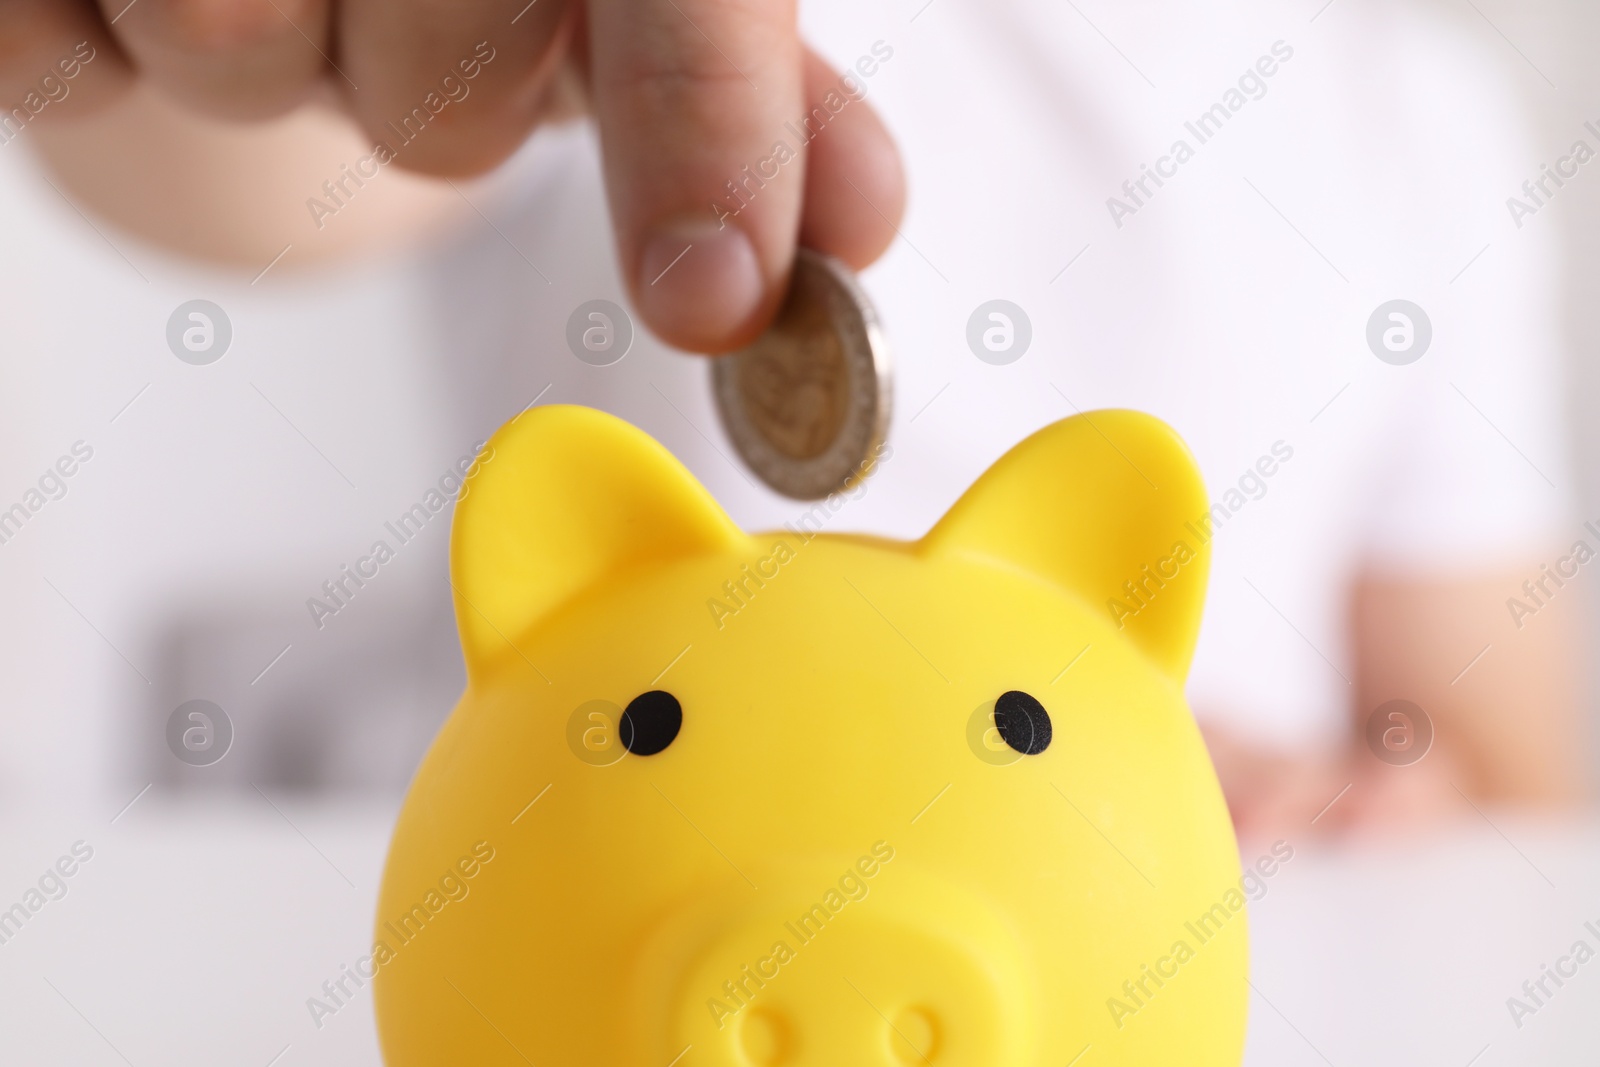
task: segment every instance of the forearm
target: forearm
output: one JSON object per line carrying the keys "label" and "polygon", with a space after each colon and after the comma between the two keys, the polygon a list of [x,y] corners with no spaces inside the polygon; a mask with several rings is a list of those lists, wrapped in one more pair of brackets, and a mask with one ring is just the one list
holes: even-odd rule
{"label": "forearm", "polygon": [[1573,588],[1547,600],[1536,616],[1514,621],[1506,607],[1507,597],[1520,591],[1522,579],[1537,567],[1435,580],[1402,580],[1370,577],[1357,584],[1352,613],[1357,667],[1353,708],[1355,736],[1364,738],[1367,719],[1378,706],[1397,697],[1419,705],[1432,721],[1436,747],[1458,766],[1462,780],[1453,783],[1474,800],[1547,806],[1572,804],[1586,794],[1590,747],[1583,717],[1578,649],[1584,618],[1581,589]]}

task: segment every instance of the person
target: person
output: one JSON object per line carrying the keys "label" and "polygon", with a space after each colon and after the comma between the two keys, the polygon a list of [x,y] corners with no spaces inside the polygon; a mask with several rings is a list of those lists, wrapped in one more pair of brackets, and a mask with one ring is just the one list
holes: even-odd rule
{"label": "person", "polygon": [[793,4],[730,6],[669,1],[583,4],[546,1],[508,12],[509,4],[481,0],[449,7],[321,0],[287,5],[271,0],[166,0],[128,5],[20,0],[0,13],[9,46],[0,83],[8,100],[22,98],[57,59],[84,41],[100,58],[62,107],[88,111],[127,91],[135,72],[185,105],[212,116],[252,121],[287,114],[331,75],[347,93],[347,111],[372,139],[396,139],[388,123],[414,111],[443,76],[470,85],[474,106],[448,109],[397,160],[406,169],[447,178],[481,173],[508,158],[557,102],[563,65],[578,67],[605,143],[608,191],[624,273],[640,316],[662,339],[681,348],[723,353],[751,340],[776,311],[797,241],[863,267],[887,246],[903,205],[904,181],[893,145],[871,107],[854,108],[830,124],[830,136],[808,145],[804,167],[782,167],[731,225],[722,225],[705,209],[731,174],[770,153],[774,131],[803,112],[802,100],[820,99],[839,75],[798,39]]}
{"label": "person", "polygon": [[[622,413],[672,446],[745,527],[778,524],[805,510],[753,486],[719,444],[699,365],[674,353],[724,354],[756,337],[781,299],[796,246],[815,248],[864,270],[899,351],[892,457],[830,523],[917,537],[988,463],[1032,428],[1083,409],[1136,406],[1170,421],[1194,447],[1215,501],[1194,529],[1215,551],[1210,603],[1189,688],[1242,834],[1305,834],[1400,825],[1507,803],[1561,811],[1586,794],[1576,664],[1580,570],[1597,542],[1569,513],[1551,221],[1506,216],[1504,202],[1537,168],[1511,78],[1493,44],[1418,6],[1265,13],[1237,1],[1087,11],[1019,0],[972,11],[940,0],[868,13],[841,3],[746,5],[680,0],[455,4],[256,0],[12,0],[0,6],[0,100],[20,102],[2,136],[29,141],[37,162],[0,158],[10,291],[28,293],[7,328],[40,338],[90,286],[128,321],[159,321],[198,276],[159,247],[229,266],[198,275],[259,332],[253,375],[279,375],[261,397],[317,452],[360,458],[367,475],[302,490],[263,469],[233,476],[248,450],[186,393],[180,408],[228,460],[192,459],[211,537],[147,538],[111,562],[90,518],[74,536],[95,550],[58,561],[112,602],[129,604],[161,582],[128,578],[129,558],[170,577],[206,563],[236,587],[244,559],[271,558],[302,587],[406,496],[387,474],[422,469],[535,400],[582,400]],[[623,294],[644,328],[622,361],[599,369],[572,357],[560,338],[583,299]],[[118,708],[131,684],[108,654],[88,704]],[[137,504],[139,477],[80,505],[102,519]],[[68,347],[94,367],[116,340],[79,323]],[[1393,729],[1422,744],[1420,761],[1385,748]],[[199,515],[202,504],[167,493],[170,515]],[[318,640],[273,616],[291,648]],[[365,592],[345,619],[377,626]],[[28,587],[43,612],[64,614],[50,591]],[[93,52],[68,82],[61,57]],[[148,622],[124,606],[124,636]]]}

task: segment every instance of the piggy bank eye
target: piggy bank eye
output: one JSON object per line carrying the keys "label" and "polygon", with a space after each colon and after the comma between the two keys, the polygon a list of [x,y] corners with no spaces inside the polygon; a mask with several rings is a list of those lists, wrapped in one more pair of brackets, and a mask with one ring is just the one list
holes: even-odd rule
{"label": "piggy bank eye", "polygon": [[1013,749],[1025,755],[1036,755],[1046,750],[1051,743],[1053,730],[1049,714],[1039,701],[1030,695],[1020,691],[1007,691],[996,700],[994,710],[995,727],[1003,740]]}
{"label": "piggy bank eye", "polygon": [[654,690],[634,698],[625,709],[618,726],[618,736],[623,746],[634,755],[647,756],[656,754],[667,748],[679,733],[682,723],[682,709],[678,700],[669,692]]}

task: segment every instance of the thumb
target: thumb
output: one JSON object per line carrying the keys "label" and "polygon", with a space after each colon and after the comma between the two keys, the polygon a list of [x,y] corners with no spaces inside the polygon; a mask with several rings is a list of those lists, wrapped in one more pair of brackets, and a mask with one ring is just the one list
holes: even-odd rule
{"label": "thumb", "polygon": [[606,180],[622,266],[645,324],[671,345],[700,352],[726,352],[754,340],[781,302],[796,243],[806,167],[804,142],[785,128],[801,112],[803,51],[798,40],[793,0],[590,0],[588,24],[593,101],[601,136]]}

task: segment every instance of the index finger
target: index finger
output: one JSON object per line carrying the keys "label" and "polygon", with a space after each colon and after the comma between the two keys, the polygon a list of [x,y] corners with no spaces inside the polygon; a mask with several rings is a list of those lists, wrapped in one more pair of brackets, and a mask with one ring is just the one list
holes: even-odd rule
{"label": "index finger", "polygon": [[648,325],[672,345],[703,352],[725,352],[754,339],[781,302],[794,252],[803,195],[806,150],[784,127],[801,115],[802,59],[793,0],[589,0],[589,32],[593,97],[605,159],[605,172],[621,261],[637,307]]}
{"label": "index finger", "polygon": [[132,73],[89,0],[0,0],[0,144],[7,143],[37,118],[89,113],[120,97],[132,83]]}

